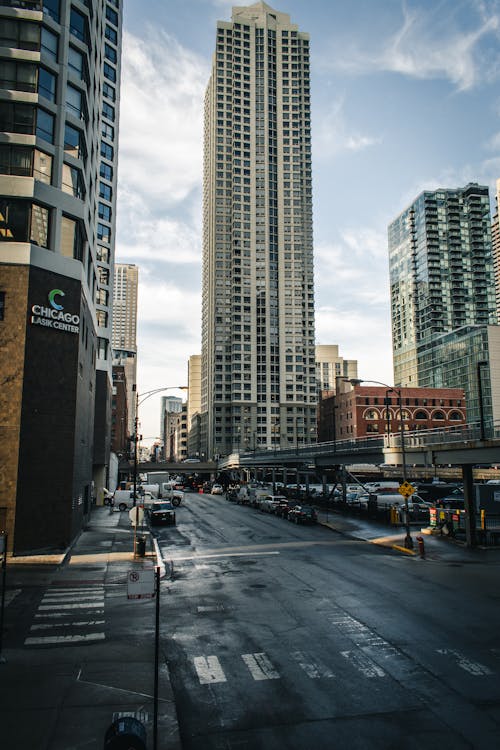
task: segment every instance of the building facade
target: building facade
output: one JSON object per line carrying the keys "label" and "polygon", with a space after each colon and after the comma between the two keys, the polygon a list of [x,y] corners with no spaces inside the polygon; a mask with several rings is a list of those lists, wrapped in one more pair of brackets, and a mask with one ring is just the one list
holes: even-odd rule
{"label": "building facade", "polygon": [[[479,362],[486,362],[490,373],[488,383],[494,380],[493,370],[498,369],[499,361],[489,357],[490,327],[496,325],[497,321],[489,191],[487,187],[472,183],[462,188],[425,191],[389,226],[389,259],[391,294],[392,334],[395,384],[407,387],[465,387],[469,421],[474,422],[480,419],[476,372]],[[488,419],[492,419],[492,394],[487,392]]]}
{"label": "building facade", "polygon": [[274,10],[262,1],[246,7],[234,7],[231,22],[218,21],[212,71],[205,98],[202,308],[201,449],[209,459],[241,450],[307,444],[316,437],[316,389],[314,343],[314,313],[309,55],[309,38],[285,14]]}
{"label": "building facade", "polygon": [[114,269],[113,292],[113,309],[112,332],[113,364],[124,368],[127,383],[128,434],[134,433],[136,403],[135,394],[135,387],[137,383],[137,316],[138,294],[138,266],[131,264],[115,263]]}
{"label": "building facade", "polygon": [[404,431],[427,430],[461,425],[467,422],[465,394],[463,389],[401,388],[402,403],[400,408],[399,393],[386,387],[371,385],[355,385],[335,398],[334,427],[335,440],[340,440],[395,433],[400,432],[402,415]]}
{"label": "building facade", "polygon": [[20,554],[38,550],[65,548],[80,530],[99,487],[106,485],[109,461],[112,384],[111,359],[111,280],[113,276],[121,36],[122,18],[118,0],[89,0],[85,3],[64,0],[11,0],[0,4],[0,354],[0,461],[4,479],[0,485],[0,526],[8,532],[9,552]]}
{"label": "building facade", "polygon": [[496,302],[497,314],[497,320],[500,321],[500,219],[499,215],[500,203],[500,179],[496,181],[495,207],[495,211],[492,223],[492,242],[495,284]]}

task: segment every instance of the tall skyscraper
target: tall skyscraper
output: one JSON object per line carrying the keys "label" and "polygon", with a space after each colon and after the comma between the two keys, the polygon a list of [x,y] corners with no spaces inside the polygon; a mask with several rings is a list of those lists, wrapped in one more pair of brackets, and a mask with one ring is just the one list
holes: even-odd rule
{"label": "tall skyscraper", "polygon": [[308,443],[316,437],[316,389],[314,343],[314,314],[309,60],[309,37],[292,24],[288,15],[274,10],[262,1],[249,6],[233,8],[231,22],[219,21],[212,70],[205,101],[201,423],[203,451],[209,458],[237,451]]}
{"label": "tall skyscraper", "polygon": [[331,395],[337,393],[338,389],[338,378],[358,378],[358,365],[357,360],[348,360],[339,355],[339,349],[338,345],[317,345],[315,348],[316,368],[317,386],[319,394]]}
{"label": "tall skyscraper", "polygon": [[109,458],[112,380],[111,369],[111,306],[110,281],[113,277],[121,35],[121,11],[118,0],[92,0],[76,4],[68,0],[11,0],[0,4],[0,195],[0,420],[0,528],[8,530],[10,551],[17,553],[66,546],[79,531],[99,486],[105,485]]}
{"label": "tall skyscraper", "polygon": [[500,217],[499,213],[500,207],[500,179],[496,181],[496,193],[495,198],[496,208],[492,224],[492,235],[493,257],[495,281],[496,302],[497,310],[497,317],[500,321]]}
{"label": "tall skyscraper", "polygon": [[[472,183],[462,188],[425,191],[389,226],[389,259],[391,294],[392,331],[395,384],[407,387],[465,387],[467,412],[470,422],[479,419],[478,364],[490,362],[490,350],[496,347],[498,329],[495,298],[489,192],[487,187]],[[497,396],[488,393],[487,403],[490,416],[500,408],[500,402],[495,406]]]}
{"label": "tall skyscraper", "polygon": [[113,302],[112,340],[113,354],[113,364],[124,368],[124,373],[126,381],[128,424],[128,431],[131,436],[135,429],[135,413],[136,409],[135,388],[137,381],[137,315],[138,293],[138,266],[130,264],[116,263],[114,267]]}

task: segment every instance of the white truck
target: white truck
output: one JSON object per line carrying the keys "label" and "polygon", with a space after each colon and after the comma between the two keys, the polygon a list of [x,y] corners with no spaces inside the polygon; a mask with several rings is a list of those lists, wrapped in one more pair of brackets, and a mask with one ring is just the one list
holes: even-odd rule
{"label": "white truck", "polygon": [[171,500],[173,506],[179,506],[182,501],[184,497],[184,492],[181,490],[174,489],[174,482],[171,481],[167,482],[162,482],[160,485],[160,497],[162,498]]}

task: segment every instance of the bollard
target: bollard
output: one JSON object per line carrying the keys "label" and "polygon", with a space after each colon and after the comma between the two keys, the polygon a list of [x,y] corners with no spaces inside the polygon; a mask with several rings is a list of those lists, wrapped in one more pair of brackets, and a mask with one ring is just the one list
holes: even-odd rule
{"label": "bollard", "polygon": [[418,536],[416,537],[418,544],[420,557],[423,559],[425,558],[425,549],[424,540],[422,536]]}

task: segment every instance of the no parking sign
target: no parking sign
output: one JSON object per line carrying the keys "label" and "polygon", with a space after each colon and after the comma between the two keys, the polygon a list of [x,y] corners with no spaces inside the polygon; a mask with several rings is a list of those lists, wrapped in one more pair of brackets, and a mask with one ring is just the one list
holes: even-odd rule
{"label": "no parking sign", "polygon": [[149,568],[143,568],[130,571],[127,577],[127,599],[153,598],[155,594],[155,584],[154,567]]}

